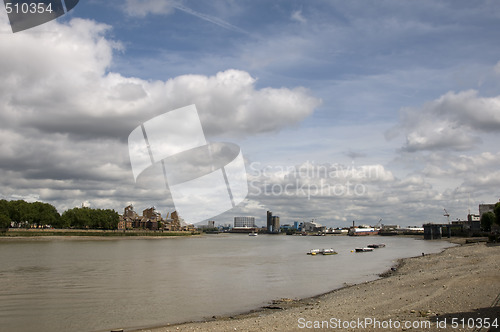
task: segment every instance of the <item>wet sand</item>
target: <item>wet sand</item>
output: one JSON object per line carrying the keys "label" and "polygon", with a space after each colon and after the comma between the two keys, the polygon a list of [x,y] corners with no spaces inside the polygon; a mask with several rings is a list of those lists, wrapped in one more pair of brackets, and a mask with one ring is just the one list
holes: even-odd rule
{"label": "wet sand", "polygon": [[477,243],[449,248],[438,254],[422,256],[401,260],[395,271],[388,271],[384,278],[361,284],[342,288],[320,296],[296,301],[287,299],[276,300],[267,307],[252,312],[229,317],[215,317],[209,321],[189,323],[139,330],[145,332],[188,331],[302,331],[307,329],[322,330],[365,331],[500,331],[500,328],[485,328],[484,325],[500,324],[500,246],[491,244]]}

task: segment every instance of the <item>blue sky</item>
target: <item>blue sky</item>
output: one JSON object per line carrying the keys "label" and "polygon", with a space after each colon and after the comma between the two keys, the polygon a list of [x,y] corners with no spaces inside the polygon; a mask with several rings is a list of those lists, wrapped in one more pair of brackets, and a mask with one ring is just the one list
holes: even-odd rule
{"label": "blue sky", "polygon": [[[23,32],[11,34],[5,13],[0,14],[1,42],[0,137],[0,196],[9,199],[23,198],[54,203],[60,211],[75,206],[110,207],[120,211],[131,202],[139,212],[153,204],[164,214],[175,207],[161,192],[137,188],[131,173],[126,141],[128,134],[140,123],[175,108],[196,103],[208,140],[236,142],[243,150],[252,190],[243,204],[214,219],[222,223],[232,222],[232,216],[251,215],[263,220],[267,209],[281,216],[283,222],[314,219],[327,226],[347,226],[354,220],[374,224],[381,218],[387,223],[404,225],[446,221],[442,214],[445,207],[453,219],[466,217],[468,204],[474,214],[478,204],[496,202],[500,197],[500,152],[497,145],[500,128],[500,5],[494,1],[256,1],[82,0],[71,12],[57,20]],[[348,183],[364,190],[358,194],[322,192],[265,195],[264,188],[311,185],[347,189]],[[318,176],[293,178],[289,171],[302,168],[330,171]]]}

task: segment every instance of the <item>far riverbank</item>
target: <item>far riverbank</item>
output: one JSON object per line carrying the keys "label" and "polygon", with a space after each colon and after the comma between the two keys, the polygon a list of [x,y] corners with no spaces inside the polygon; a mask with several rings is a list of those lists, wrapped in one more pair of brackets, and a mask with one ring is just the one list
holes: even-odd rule
{"label": "far riverbank", "polygon": [[87,239],[96,238],[100,239],[107,238],[157,238],[199,235],[199,232],[175,231],[158,231],[136,230],[129,230],[125,231],[121,230],[97,230],[75,229],[10,229],[4,233],[0,233],[0,240],[5,239],[31,239],[42,238],[46,239],[53,238],[79,238],[81,237]]}
{"label": "far riverbank", "polygon": [[[326,294],[297,301],[285,299],[276,301],[267,308],[235,316],[217,317],[210,321],[189,323],[139,330],[145,332],[190,331],[302,331],[309,326],[324,330],[334,328],[333,324],[341,322],[350,322],[368,319],[381,322],[399,322],[403,327],[406,321],[415,326],[408,328],[402,327],[382,328],[372,325],[358,326],[338,329],[344,331],[402,331],[409,330],[432,331],[471,331],[483,324],[496,322],[500,326],[500,278],[498,274],[500,270],[500,246],[492,244],[476,243],[449,248],[440,253],[405,259],[400,261],[395,271],[388,272],[386,278],[338,289]],[[500,329],[490,329],[495,332]],[[414,327],[419,324],[419,328]]]}

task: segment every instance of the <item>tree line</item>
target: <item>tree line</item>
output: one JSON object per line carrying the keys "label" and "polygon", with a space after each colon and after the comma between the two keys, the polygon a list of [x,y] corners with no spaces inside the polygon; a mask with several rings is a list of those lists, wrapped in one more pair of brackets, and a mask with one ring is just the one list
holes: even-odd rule
{"label": "tree line", "polygon": [[85,207],[69,209],[61,215],[53,205],[47,203],[37,202],[29,203],[23,200],[10,201],[4,200],[0,200],[0,229],[7,229],[13,224],[17,227],[31,228],[33,227],[37,228],[49,226],[56,228],[96,229],[101,229],[108,230],[117,229],[119,220],[119,216],[116,211],[108,209],[94,209]]}

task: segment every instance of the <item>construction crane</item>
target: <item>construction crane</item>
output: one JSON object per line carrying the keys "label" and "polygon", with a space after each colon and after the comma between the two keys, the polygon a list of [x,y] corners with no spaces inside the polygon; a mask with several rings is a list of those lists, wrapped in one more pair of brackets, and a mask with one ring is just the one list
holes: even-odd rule
{"label": "construction crane", "polygon": [[382,221],[382,219],[380,219],[376,225],[375,224],[374,228],[379,228]]}
{"label": "construction crane", "polygon": [[445,211],[444,216],[448,217],[447,218],[448,225],[450,223],[449,218],[450,215],[446,209],[444,209],[444,213]]}

